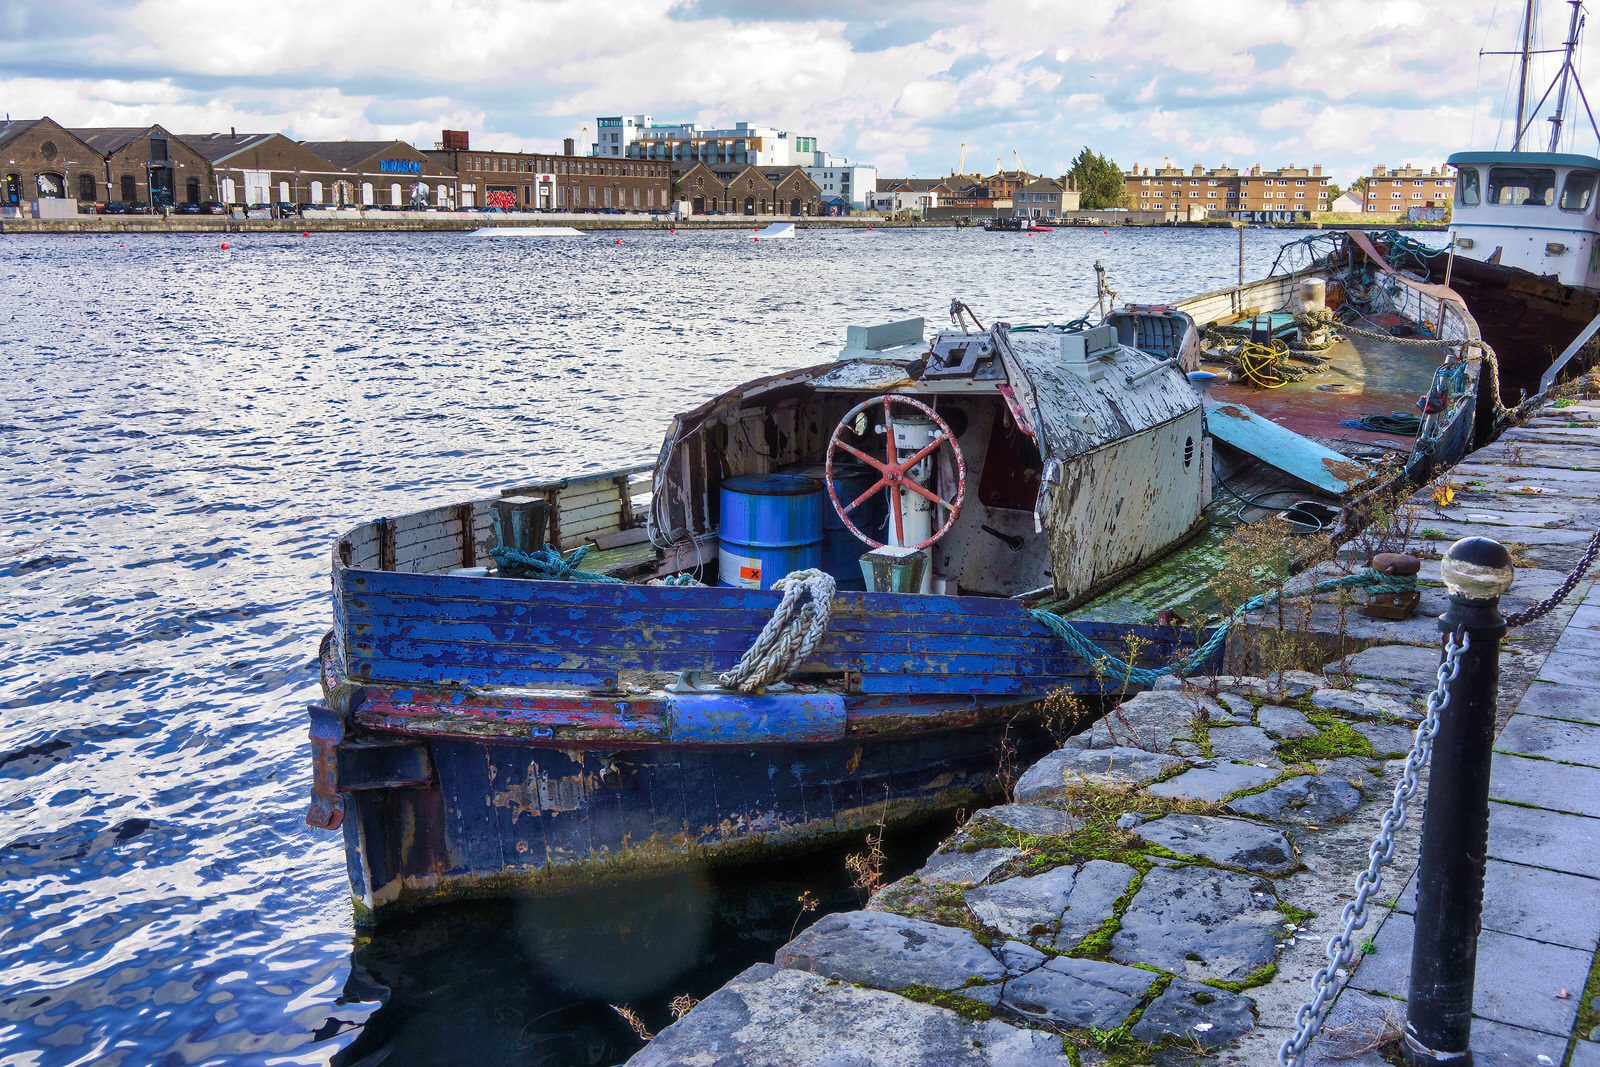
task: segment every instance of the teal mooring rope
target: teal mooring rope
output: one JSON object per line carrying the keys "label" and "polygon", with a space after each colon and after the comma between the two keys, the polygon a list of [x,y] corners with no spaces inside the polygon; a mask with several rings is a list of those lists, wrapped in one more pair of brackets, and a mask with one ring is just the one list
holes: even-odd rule
{"label": "teal mooring rope", "polygon": [[1355,574],[1324,580],[1304,589],[1293,591],[1271,590],[1252,598],[1221,623],[1208,639],[1185,658],[1162,669],[1143,668],[1124,661],[1099,646],[1061,617],[1041,609],[1030,610],[1029,614],[1066,642],[1074,651],[1099,669],[1112,671],[1132,684],[1149,686],[1166,674],[1186,676],[1202,668],[1224,643],[1233,624],[1250,612],[1269,606],[1280,599],[1308,597],[1343,587],[1363,588],[1371,592],[1400,592],[1415,589],[1416,578],[1392,576],[1367,568]]}
{"label": "teal mooring rope", "polygon": [[531,554],[500,546],[489,551],[503,577],[558,581],[572,581],[598,583],[625,584],[622,580],[605,574],[579,570],[577,566],[589,551],[591,546],[584,545],[564,556],[548,546],[543,546]]}

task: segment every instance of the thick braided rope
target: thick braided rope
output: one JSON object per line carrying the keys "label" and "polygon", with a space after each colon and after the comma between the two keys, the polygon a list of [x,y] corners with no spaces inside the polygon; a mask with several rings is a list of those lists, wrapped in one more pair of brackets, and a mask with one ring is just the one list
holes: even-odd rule
{"label": "thick braided rope", "polygon": [[742,692],[753,692],[767,687],[791,674],[811,655],[827,626],[831,615],[831,603],[836,587],[834,579],[821,570],[809,569],[791,573],[772,586],[783,591],[783,599],[754,642],[734,667],[718,676],[719,685]]}

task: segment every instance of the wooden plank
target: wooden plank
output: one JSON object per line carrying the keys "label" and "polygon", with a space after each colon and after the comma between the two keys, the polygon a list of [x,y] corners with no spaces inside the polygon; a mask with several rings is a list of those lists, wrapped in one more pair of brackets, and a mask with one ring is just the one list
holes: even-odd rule
{"label": "wooden plank", "polygon": [[[648,628],[610,628],[565,624],[526,625],[396,618],[353,613],[348,616],[348,631],[352,643],[370,643],[383,639],[407,638],[532,649],[567,648],[595,656],[670,649],[744,652],[760,629]],[[1051,633],[1031,635],[916,632],[887,633],[864,627],[853,630],[826,630],[818,646],[820,655],[878,652],[906,654],[950,653],[963,655],[1048,657],[1060,653],[1066,646]],[[1158,657],[1174,647],[1170,640],[1146,646],[1144,658]]]}
{"label": "wooden plank", "polygon": [[[450,639],[365,638],[352,643],[351,652],[370,658],[432,665],[447,674],[462,666],[518,670],[533,667],[567,670],[607,669],[673,673],[694,670],[725,670],[737,664],[745,648],[718,649],[686,648],[592,650],[554,646],[517,646],[458,642]],[[846,671],[886,675],[1016,677],[1093,673],[1089,663],[1062,647],[1048,655],[1004,655],[943,651],[914,653],[826,651],[820,648],[800,666],[800,673],[841,674]]]}
{"label": "wooden plank", "polygon": [[580,507],[568,507],[564,497],[561,501],[560,513],[563,530],[569,530],[596,518],[606,518],[614,523],[621,513],[621,501],[614,495],[608,499],[587,503]]}
{"label": "wooden plank", "polygon": [[428,540],[396,547],[395,569],[401,569],[402,565],[420,559],[430,558],[444,551],[453,551],[459,563],[462,552],[462,538],[458,528],[440,533]]}
{"label": "wooden plank", "polygon": [[1342,496],[1368,477],[1371,473],[1363,464],[1260,416],[1242,404],[1206,402],[1205,407],[1206,428],[1212,435],[1274,468],[1333,495]]}
{"label": "wooden plank", "polygon": [[606,516],[595,516],[570,525],[563,520],[562,531],[566,546],[570,547],[580,544],[598,534],[616,531],[619,528],[617,514]]}
{"label": "wooden plank", "polygon": [[648,532],[643,526],[637,526],[599,535],[593,539],[597,549],[606,550],[640,544],[648,540]]}
{"label": "wooden plank", "polygon": [[563,685],[590,688],[610,688],[616,685],[615,671],[566,671],[547,669],[522,671],[511,677],[505,670],[465,666],[442,669],[433,666],[413,663],[355,658],[348,661],[354,677],[398,682],[440,684]]}

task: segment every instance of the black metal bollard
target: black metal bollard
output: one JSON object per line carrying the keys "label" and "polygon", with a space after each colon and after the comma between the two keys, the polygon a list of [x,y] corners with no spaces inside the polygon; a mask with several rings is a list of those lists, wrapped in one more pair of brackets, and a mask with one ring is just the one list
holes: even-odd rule
{"label": "black metal bollard", "polygon": [[1418,893],[1405,1036],[1407,1059],[1413,1065],[1471,1065],[1470,1041],[1476,960],[1487,846],[1489,784],[1501,640],[1507,628],[1499,609],[1499,598],[1510,588],[1514,574],[1509,553],[1497,541],[1473,536],[1453,544],[1441,564],[1441,577],[1450,595],[1450,607],[1440,620],[1440,630],[1448,635],[1461,628],[1469,638],[1435,738],[1417,874]]}

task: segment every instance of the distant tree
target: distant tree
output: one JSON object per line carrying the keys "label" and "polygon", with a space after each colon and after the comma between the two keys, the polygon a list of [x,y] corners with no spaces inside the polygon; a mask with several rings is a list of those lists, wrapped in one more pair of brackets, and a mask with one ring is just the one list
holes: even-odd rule
{"label": "distant tree", "polygon": [[1080,207],[1086,209],[1103,209],[1122,208],[1126,206],[1126,188],[1122,171],[1113,161],[1085,146],[1074,160],[1068,174],[1080,194]]}
{"label": "distant tree", "polygon": [[1344,192],[1343,188],[1335,181],[1330,181],[1327,186],[1328,197],[1330,204],[1338,199]]}

